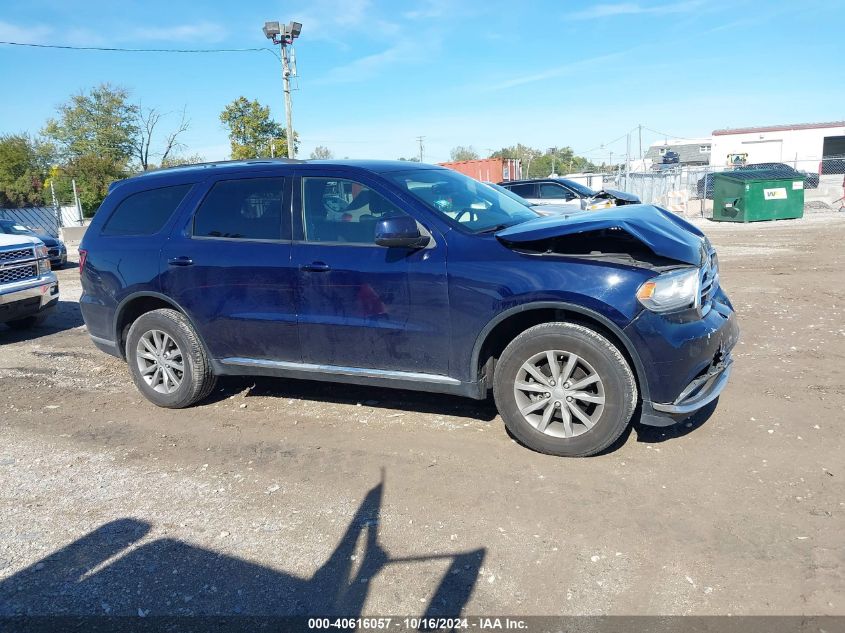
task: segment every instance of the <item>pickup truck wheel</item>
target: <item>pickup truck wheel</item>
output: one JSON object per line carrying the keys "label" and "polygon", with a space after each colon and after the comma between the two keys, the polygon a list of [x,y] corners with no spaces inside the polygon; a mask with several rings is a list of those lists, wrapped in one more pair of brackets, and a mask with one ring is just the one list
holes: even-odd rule
{"label": "pickup truck wheel", "polygon": [[580,325],[558,322],[538,325],[523,332],[506,347],[496,366],[494,380],[494,394],[497,407],[509,431],[523,444],[539,452],[561,456],[584,457],[600,452],[612,444],[627,428],[636,405],[637,395],[636,382],[627,361],[615,345],[593,330]]}
{"label": "pickup truck wheel", "polygon": [[190,323],[184,315],[173,309],[159,309],[141,315],[131,326],[127,337],[126,352],[130,372],[137,388],[147,399],[159,406],[169,408],[184,408],[204,398],[214,389],[216,380],[206,353]]}
{"label": "pickup truck wheel", "polygon": [[43,315],[35,315],[7,322],[6,324],[11,328],[18,330],[30,329],[42,325],[48,316],[41,314]]}

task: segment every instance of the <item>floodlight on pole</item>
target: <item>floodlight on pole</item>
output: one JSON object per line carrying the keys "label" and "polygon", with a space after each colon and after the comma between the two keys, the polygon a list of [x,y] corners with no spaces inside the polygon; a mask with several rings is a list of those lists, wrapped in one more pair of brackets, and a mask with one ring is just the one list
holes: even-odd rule
{"label": "floodlight on pole", "polygon": [[282,66],[282,76],[285,101],[287,145],[289,158],[295,158],[294,145],[294,135],[292,121],[292,109],[290,83],[291,70],[287,47],[301,34],[302,24],[293,20],[286,25],[282,25],[277,21],[266,21],[262,30],[266,38],[271,40],[274,45],[280,46]]}

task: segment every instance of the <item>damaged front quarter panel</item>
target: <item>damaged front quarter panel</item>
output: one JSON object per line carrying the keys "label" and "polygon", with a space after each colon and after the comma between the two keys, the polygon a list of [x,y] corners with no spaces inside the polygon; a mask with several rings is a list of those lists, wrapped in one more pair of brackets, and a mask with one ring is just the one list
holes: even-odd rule
{"label": "damaged front quarter panel", "polygon": [[497,238],[512,249],[537,254],[547,253],[594,259],[609,259],[652,268],[659,268],[682,264],[697,266],[701,265],[705,237],[698,228],[666,210],[650,205],[627,205],[593,213],[539,218],[507,228],[496,233]]}

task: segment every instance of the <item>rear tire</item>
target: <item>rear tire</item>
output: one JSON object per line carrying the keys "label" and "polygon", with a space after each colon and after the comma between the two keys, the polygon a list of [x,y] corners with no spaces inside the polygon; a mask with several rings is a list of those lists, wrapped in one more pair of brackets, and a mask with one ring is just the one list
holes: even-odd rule
{"label": "rear tire", "polygon": [[182,408],[187,407],[207,397],[217,383],[209,359],[202,344],[188,319],[181,313],[172,309],[157,309],[142,315],[132,324],[127,335],[126,354],[130,372],[137,388],[147,399],[158,406],[168,408]]}
{"label": "rear tire", "polygon": [[601,452],[615,442],[628,426],[637,403],[637,390],[634,376],[625,358],[617,347],[606,338],[585,326],[561,322],[553,322],[532,327],[515,338],[505,349],[495,367],[494,382],[494,396],[498,410],[511,434],[524,445],[539,452],[558,456],[585,457]]}

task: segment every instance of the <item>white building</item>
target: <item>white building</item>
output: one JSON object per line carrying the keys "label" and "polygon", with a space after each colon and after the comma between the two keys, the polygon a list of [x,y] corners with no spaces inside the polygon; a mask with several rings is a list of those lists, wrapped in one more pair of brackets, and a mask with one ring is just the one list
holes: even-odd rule
{"label": "white building", "polygon": [[823,157],[845,156],[845,121],[832,122],[714,130],[712,138],[711,165],[724,167],[739,163],[749,164],[771,162],[781,162],[809,171],[818,171]]}

